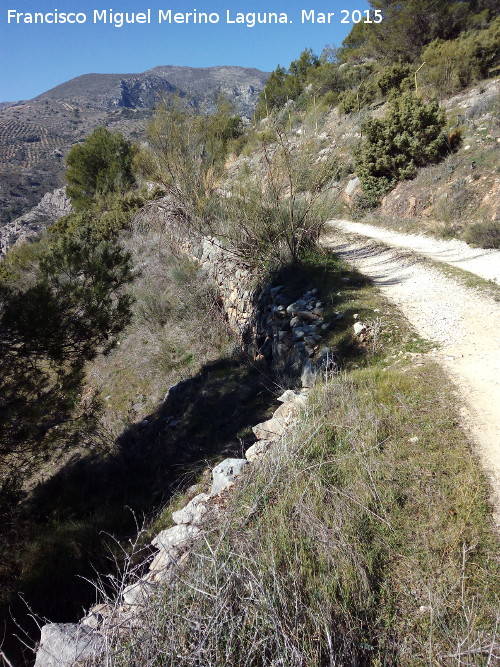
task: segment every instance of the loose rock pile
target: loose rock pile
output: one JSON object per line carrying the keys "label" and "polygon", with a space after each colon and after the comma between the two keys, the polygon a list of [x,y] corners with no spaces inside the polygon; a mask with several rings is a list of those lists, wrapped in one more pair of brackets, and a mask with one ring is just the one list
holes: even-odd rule
{"label": "loose rock pile", "polygon": [[[291,376],[300,376],[303,388],[314,386],[318,373],[328,370],[332,371],[338,368],[331,348],[320,345],[331,324],[325,320],[325,311],[324,304],[318,300],[318,289],[312,289],[306,292],[298,299],[292,302],[284,294],[285,286],[277,286],[266,290],[261,297],[259,308],[260,316],[257,326],[257,345],[256,360],[264,360],[273,366],[273,370],[282,371]],[[339,319],[344,315],[336,312],[335,317]]]}

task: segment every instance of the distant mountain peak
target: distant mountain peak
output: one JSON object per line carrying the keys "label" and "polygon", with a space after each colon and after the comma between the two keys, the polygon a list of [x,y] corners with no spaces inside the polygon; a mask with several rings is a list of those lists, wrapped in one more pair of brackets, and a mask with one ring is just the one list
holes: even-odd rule
{"label": "distant mountain peak", "polygon": [[234,105],[237,114],[251,116],[269,74],[256,69],[233,66],[223,66],[198,68],[162,65],[140,73],[103,74],[99,73],[84,74],[63,83],[28,101],[12,103],[6,102],[0,105],[0,227],[16,219],[37,204],[45,194],[64,184],[65,156],[72,145],[81,141],[100,124],[133,140],[139,140],[143,137],[153,109],[165,95],[179,94],[196,112],[212,112],[219,93],[224,93]]}
{"label": "distant mountain peak", "polygon": [[188,98],[193,107],[203,111],[211,111],[219,94],[224,92],[233,103],[238,113],[248,116],[253,113],[260,91],[265,84],[269,74],[256,69],[233,66],[221,66],[196,68],[190,67],[161,65],[141,73],[111,74],[88,74],[79,76],[57,86],[33,99],[36,100],[57,100],[98,109],[112,109],[118,107],[133,109],[154,107],[163,95],[176,93],[183,97]]}

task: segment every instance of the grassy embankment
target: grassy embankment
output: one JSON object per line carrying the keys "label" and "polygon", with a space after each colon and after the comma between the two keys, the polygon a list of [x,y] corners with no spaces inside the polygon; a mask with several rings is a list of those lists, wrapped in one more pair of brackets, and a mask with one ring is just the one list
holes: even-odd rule
{"label": "grassy embankment", "polygon": [[[318,285],[328,305],[347,314],[332,333],[331,343],[344,350],[343,372],[316,386],[298,427],[247,473],[231,494],[227,516],[209,528],[172,584],[163,589],[144,613],[145,624],[131,637],[118,639],[112,664],[297,665],[353,664],[388,665],[492,665],[498,659],[499,645],[496,633],[498,602],[498,542],[491,523],[487,487],[470,444],[459,426],[457,399],[445,375],[425,354],[430,344],[416,337],[402,317],[365,280],[327,254],[305,262],[299,279]],[[354,313],[371,324],[375,335],[365,349],[360,349],[351,334]],[[178,496],[155,523],[155,530],[170,524],[170,510],[183,504]]]}

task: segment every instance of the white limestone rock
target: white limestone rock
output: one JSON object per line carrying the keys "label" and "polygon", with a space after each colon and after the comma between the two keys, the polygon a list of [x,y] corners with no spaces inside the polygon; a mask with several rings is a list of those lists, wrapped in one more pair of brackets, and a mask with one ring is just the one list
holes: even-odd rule
{"label": "white limestone rock", "polygon": [[176,524],[184,524],[199,525],[203,519],[208,510],[207,503],[211,496],[205,493],[200,493],[193,498],[184,508],[172,513],[172,518]]}
{"label": "white limestone rock", "polygon": [[269,450],[273,443],[269,440],[260,440],[246,450],[245,455],[248,461],[252,462],[256,460],[262,456]]}
{"label": "white limestone rock", "polygon": [[282,395],[277,398],[278,401],[284,403],[293,402],[291,403],[296,402],[299,400],[300,394],[295,393],[293,390],[286,390]]}
{"label": "white limestone rock", "polygon": [[135,583],[128,586],[124,589],[122,597],[125,603],[129,605],[144,605],[154,593],[158,585],[148,581],[145,581],[141,579]]}
{"label": "white limestone rock", "polygon": [[271,418],[271,419],[256,425],[251,429],[258,440],[267,440],[276,441],[285,433],[285,427],[280,419]]}
{"label": "white limestone rock", "polygon": [[183,551],[188,548],[191,543],[201,532],[197,526],[181,524],[162,531],[155,537],[151,544],[159,549],[164,551],[174,559]]}
{"label": "white limestone rock", "polygon": [[233,459],[229,458],[220,463],[213,469],[212,474],[213,482],[211,492],[214,496],[223,490],[233,485],[236,477],[240,475],[245,467],[249,462],[245,459]]}
{"label": "white limestone rock", "polygon": [[366,324],[365,324],[361,322],[355,322],[353,326],[355,335],[359,335],[366,332],[367,328]]}
{"label": "white limestone rock", "polygon": [[36,657],[35,667],[76,667],[83,664],[87,660],[98,657],[103,647],[103,637],[87,626],[78,624],[49,624],[42,627],[40,642]]}

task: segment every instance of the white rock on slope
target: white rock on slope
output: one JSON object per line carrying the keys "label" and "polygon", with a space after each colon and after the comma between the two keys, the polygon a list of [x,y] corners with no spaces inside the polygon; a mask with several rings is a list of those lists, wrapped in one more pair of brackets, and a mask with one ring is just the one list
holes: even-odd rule
{"label": "white rock on slope", "polygon": [[73,624],[49,624],[42,627],[40,643],[35,662],[35,667],[75,667],[79,665],[83,665],[85,661],[98,656],[103,645],[103,637],[85,625]]}
{"label": "white rock on slope", "polygon": [[212,472],[212,476],[213,480],[211,492],[214,495],[219,493],[223,490],[230,487],[234,484],[234,479],[241,474],[244,468],[249,462],[245,459],[226,459],[215,467]]}
{"label": "white rock on slope", "polygon": [[211,496],[205,493],[200,493],[193,498],[184,508],[172,513],[173,521],[177,524],[186,524],[197,525],[201,523],[205,515],[208,510],[207,503]]}

